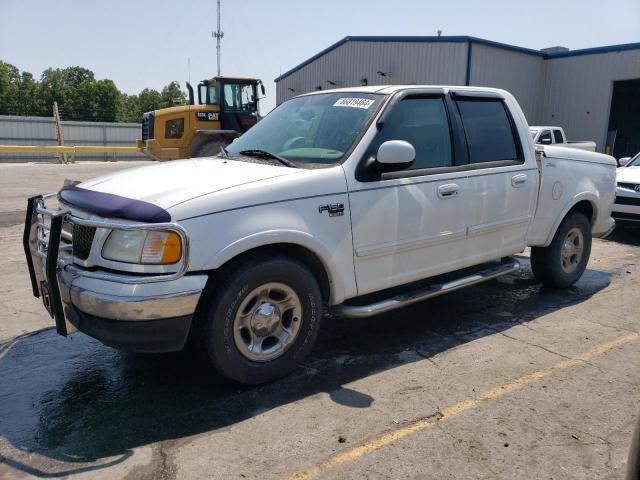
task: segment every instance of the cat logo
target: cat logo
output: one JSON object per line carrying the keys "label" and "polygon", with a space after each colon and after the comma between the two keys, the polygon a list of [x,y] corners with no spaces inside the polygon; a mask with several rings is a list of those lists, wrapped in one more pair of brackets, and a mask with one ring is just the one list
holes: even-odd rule
{"label": "cat logo", "polygon": [[321,205],[318,208],[319,213],[328,212],[329,217],[343,216],[345,208],[343,203],[338,203],[334,204]]}
{"label": "cat logo", "polygon": [[202,121],[218,121],[219,117],[219,113],[218,112],[206,111],[198,111],[197,113],[196,111],[196,116],[197,120]]}

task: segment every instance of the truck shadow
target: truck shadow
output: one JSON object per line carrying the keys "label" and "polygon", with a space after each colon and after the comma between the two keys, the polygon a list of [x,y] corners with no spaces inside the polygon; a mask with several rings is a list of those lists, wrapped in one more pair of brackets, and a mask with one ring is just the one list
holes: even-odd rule
{"label": "truck shadow", "polygon": [[615,272],[588,270],[576,287],[562,291],[545,289],[533,281],[523,257],[523,272],[370,319],[353,320],[327,316],[317,345],[308,359],[292,375],[271,384],[251,388],[239,386],[219,377],[192,354],[136,355],[119,352],[81,334],[65,339],[49,329],[26,336],[0,347],[0,462],[32,475],[43,477],[56,477],[110,467],[132,456],[134,448],[166,440],[178,439],[230,426],[260,413],[324,391],[336,402],[355,408],[368,408],[375,399],[342,386],[373,373],[416,362],[470,341],[508,329],[523,322],[534,322],[541,316],[583,301],[610,284]]}
{"label": "truck shadow", "polygon": [[636,227],[622,227],[618,226],[611,234],[610,236],[606,238],[606,241],[611,241],[628,245],[633,246],[640,246],[640,228]]}

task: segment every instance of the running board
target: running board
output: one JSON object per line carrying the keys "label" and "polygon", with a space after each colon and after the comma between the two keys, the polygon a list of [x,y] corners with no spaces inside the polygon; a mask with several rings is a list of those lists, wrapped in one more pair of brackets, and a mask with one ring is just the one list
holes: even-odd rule
{"label": "running board", "polygon": [[336,306],[333,310],[337,315],[348,318],[364,318],[380,314],[445,294],[454,291],[508,274],[516,272],[520,270],[520,263],[515,259],[511,258],[507,258],[500,265],[485,269],[471,275],[449,282],[431,285],[425,289],[397,295],[390,298],[367,305],[353,305],[343,304]]}

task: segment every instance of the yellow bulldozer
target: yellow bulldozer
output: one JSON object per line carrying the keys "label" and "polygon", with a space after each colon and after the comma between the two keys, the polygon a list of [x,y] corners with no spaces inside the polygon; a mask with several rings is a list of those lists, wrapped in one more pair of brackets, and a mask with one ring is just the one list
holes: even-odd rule
{"label": "yellow bulldozer", "polygon": [[219,76],[200,82],[197,87],[197,103],[196,105],[193,87],[187,82],[187,88],[189,96],[189,105],[182,105],[144,113],[142,123],[142,138],[137,141],[137,147],[151,158],[162,161],[183,158],[210,156],[218,154],[221,148],[230,143],[237,137],[256,124],[259,119],[258,106],[258,93],[265,94],[265,89],[261,79]]}

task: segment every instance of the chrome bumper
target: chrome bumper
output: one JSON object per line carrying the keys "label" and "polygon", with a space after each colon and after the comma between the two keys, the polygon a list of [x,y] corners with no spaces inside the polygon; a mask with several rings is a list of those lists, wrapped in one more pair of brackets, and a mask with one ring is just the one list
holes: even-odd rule
{"label": "chrome bumper", "polygon": [[[29,198],[23,241],[34,296],[42,298],[45,307],[55,321],[58,333],[65,336],[77,330],[82,318],[96,317],[102,320],[123,322],[160,320],[191,316],[194,312],[207,279],[206,275],[187,275],[189,248],[188,236],[182,227],[173,223],[143,224],[127,224],[81,219],[64,210],[55,211],[45,208],[44,201],[55,194]],[[175,273],[147,275],[129,275],[83,269],[73,263],[73,239],[63,235],[62,226],[66,222],[106,229],[159,229],[173,231],[181,237],[183,248],[183,260]]]}

